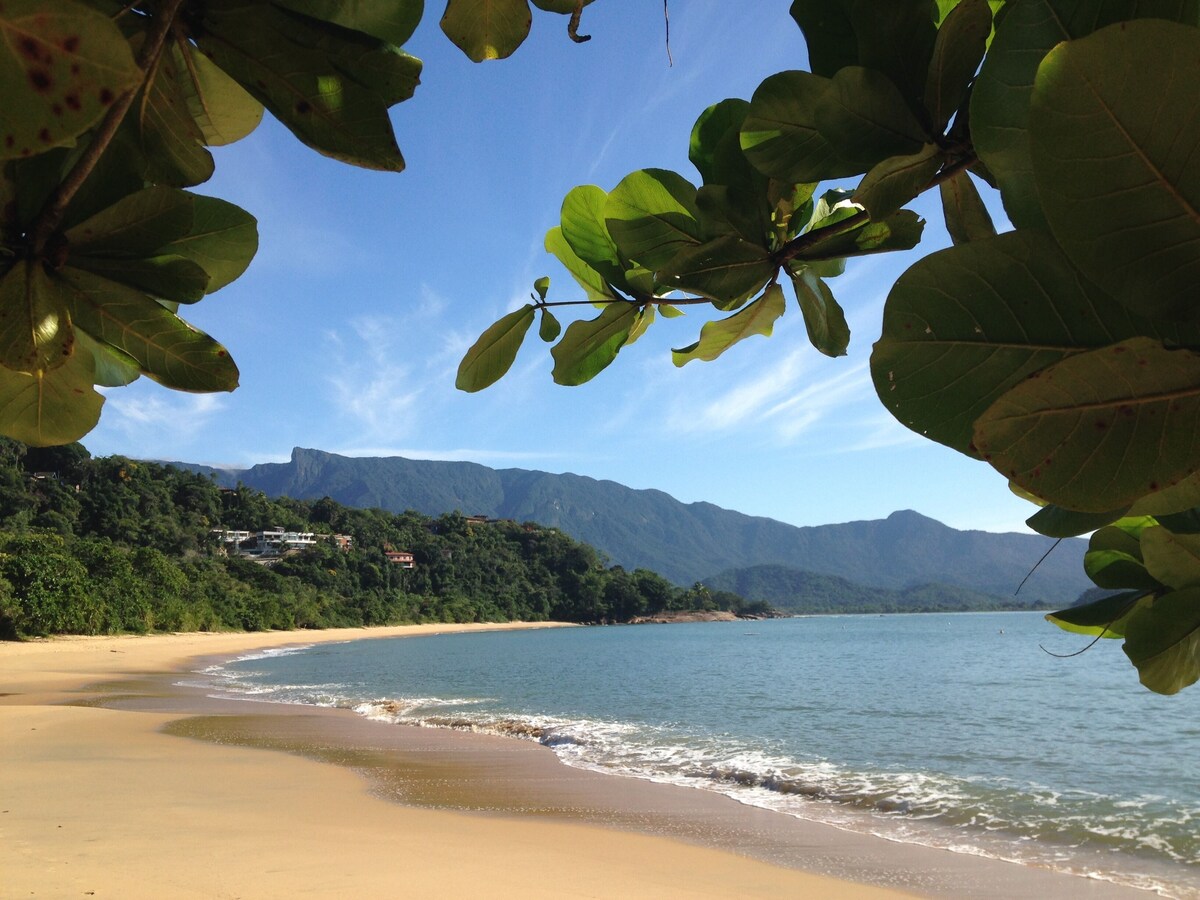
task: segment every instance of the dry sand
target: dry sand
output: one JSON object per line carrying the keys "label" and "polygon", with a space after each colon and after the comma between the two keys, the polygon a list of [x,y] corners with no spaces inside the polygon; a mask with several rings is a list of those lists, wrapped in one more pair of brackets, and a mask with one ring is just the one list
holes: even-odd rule
{"label": "dry sand", "polygon": [[[0,645],[0,896],[53,898],[496,897],[770,897],[861,898],[906,896],[888,883],[925,896],[1116,897],[1132,894],[1094,882],[849,834],[749,808],[702,792],[586,773],[560,766],[547,749],[522,741],[389,726],[363,720],[346,711],[213,701],[170,685],[200,657],[228,657],[271,646],[464,630],[479,626],[416,626],[400,628],[319,632],[67,639]],[[800,870],[834,871],[875,886]],[[754,852],[786,864],[776,865],[744,855]]]}

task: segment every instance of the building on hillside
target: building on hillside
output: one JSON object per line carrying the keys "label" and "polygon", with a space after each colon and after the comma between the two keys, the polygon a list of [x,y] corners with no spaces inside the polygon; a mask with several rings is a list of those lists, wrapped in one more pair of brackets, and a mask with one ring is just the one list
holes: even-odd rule
{"label": "building on hillside", "polygon": [[392,550],[385,550],[385,557],[389,563],[400,566],[402,568],[411,569],[415,568],[415,563],[414,556],[411,552]]}

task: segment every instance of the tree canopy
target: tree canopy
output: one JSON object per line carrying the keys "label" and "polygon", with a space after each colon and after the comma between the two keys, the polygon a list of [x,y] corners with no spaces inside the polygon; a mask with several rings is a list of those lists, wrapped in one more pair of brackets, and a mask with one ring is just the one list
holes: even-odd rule
{"label": "tree canopy", "polygon": [[[479,391],[505,374],[536,319],[554,358],[554,381],[572,386],[592,379],[657,320],[691,307],[711,316],[674,362],[710,361],[744,338],[767,335],[794,298],[816,351],[841,356],[851,335],[830,283],[860,256],[916,248],[925,223],[904,205],[936,188],[955,245],[917,260],[891,288],[871,372],[883,406],[917,433],[991,465],[1041,508],[1029,525],[1051,537],[1094,532],[1087,570],[1097,583],[1125,593],[1051,618],[1066,628],[1123,639],[1145,685],[1168,694],[1200,679],[1200,368],[1196,286],[1200,276],[1200,130],[1194,73],[1200,70],[1200,0],[794,0],[790,13],[808,45],[809,70],[774,73],[748,99],[725,99],[702,112],[689,139],[695,179],[659,168],[634,171],[609,190],[586,184],[569,192],[545,247],[570,272],[587,299],[551,300],[549,279],[537,279],[530,302],[487,329],[461,362],[458,387]],[[0,341],[0,431],[33,445],[68,443],[95,426],[103,399],[94,386],[121,386],[143,374],[181,391],[231,390],[239,372],[221,344],[187,324],[177,313],[240,276],[257,249],[254,218],[230,203],[186,191],[212,175],[210,147],[239,140],[269,111],[306,145],[349,164],[396,173],[405,166],[386,111],[414,94],[422,65],[400,49],[425,12],[421,0],[344,3],[310,0],[5,0],[0,15]],[[441,29],[473,61],[503,58],[519,48],[533,21],[528,0],[448,0]],[[538,9],[568,17],[566,33],[578,42],[585,0],[532,0]],[[998,234],[980,190],[997,190],[1013,230]],[[563,328],[552,309],[583,304],[600,310]]]}

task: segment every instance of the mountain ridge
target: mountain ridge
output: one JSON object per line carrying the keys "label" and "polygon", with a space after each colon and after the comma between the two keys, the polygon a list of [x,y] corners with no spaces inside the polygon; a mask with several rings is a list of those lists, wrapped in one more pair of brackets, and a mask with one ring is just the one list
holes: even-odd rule
{"label": "mountain ridge", "polygon": [[[555,527],[599,549],[624,568],[649,568],[682,585],[728,570],[769,564],[847,578],[864,585],[897,591],[940,582],[996,596],[1009,596],[1055,542],[1042,536],[957,530],[908,509],[883,519],[798,527],[769,518],[751,516],[703,501],[684,503],[656,489],[633,489],[613,481],[517,468],[495,469],[472,462],[414,460],[403,457],[347,457],[309,448],[295,448],[288,463],[266,463],[239,470],[172,463],[214,475],[223,486],[235,487],[238,481],[271,495],[314,500],[326,495],[344,505],[400,512],[408,508],[431,516],[456,511]],[[1036,570],[1021,592],[1022,600],[1067,605],[1090,585],[1082,571],[1083,541],[1064,541]]]}

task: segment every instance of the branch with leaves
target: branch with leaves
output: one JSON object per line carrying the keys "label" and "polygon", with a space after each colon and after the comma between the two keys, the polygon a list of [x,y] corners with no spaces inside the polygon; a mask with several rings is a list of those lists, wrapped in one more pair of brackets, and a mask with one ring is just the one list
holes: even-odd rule
{"label": "branch with leaves", "polygon": [[[538,311],[543,339],[553,342],[554,381],[577,385],[604,370],[663,311],[708,304],[715,313],[694,343],[672,352],[676,364],[714,359],[748,336],[767,335],[788,306],[783,287],[790,284],[815,349],[832,357],[846,353],[850,332],[829,284],[856,256],[915,248],[924,225],[904,204],[936,187],[954,246],[918,259],[890,290],[870,369],[881,402],[900,422],[922,435],[993,466],[1016,490],[1042,507],[1028,522],[1038,532],[1059,538],[1093,531],[1087,571],[1100,587],[1135,592],[1050,616],[1065,628],[1121,639],[1145,686],[1171,694],[1200,679],[1200,171],[1200,125],[1193,72],[1200,72],[1200,1],[1184,0],[794,0],[790,12],[808,44],[810,70],[772,74],[747,101],[725,100],[702,113],[691,134],[689,155],[701,184],[657,168],[631,173],[610,192],[588,185],[569,192],[545,245],[602,312],[559,331],[542,279],[534,302],[500,320],[466,353],[457,386],[478,391],[506,373]],[[997,234],[979,188],[996,189],[1015,230]]]}

